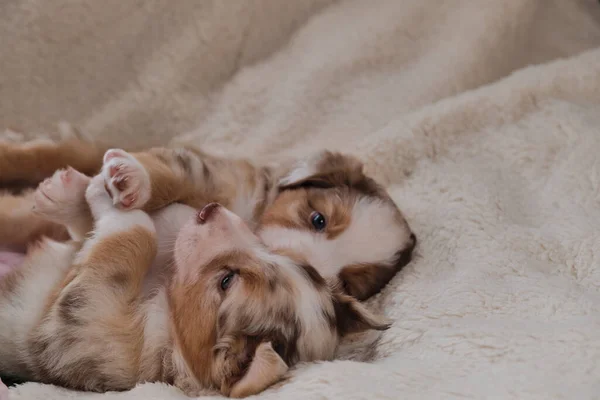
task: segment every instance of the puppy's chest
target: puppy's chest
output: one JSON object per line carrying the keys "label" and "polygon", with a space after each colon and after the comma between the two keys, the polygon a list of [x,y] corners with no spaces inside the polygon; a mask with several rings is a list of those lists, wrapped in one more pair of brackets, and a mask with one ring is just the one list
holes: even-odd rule
{"label": "puppy's chest", "polygon": [[172,339],[170,333],[170,322],[168,310],[168,304],[166,290],[163,286],[158,289],[155,295],[151,297],[141,306],[144,317],[144,323],[143,330],[144,342],[140,362],[140,380],[154,380],[169,381],[172,374],[171,362],[172,346]]}

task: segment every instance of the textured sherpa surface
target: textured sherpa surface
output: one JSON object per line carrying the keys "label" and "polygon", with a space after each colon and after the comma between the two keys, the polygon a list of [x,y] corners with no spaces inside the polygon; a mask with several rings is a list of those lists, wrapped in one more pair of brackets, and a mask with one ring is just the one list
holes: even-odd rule
{"label": "textured sherpa surface", "polygon": [[[354,153],[365,161],[368,172],[387,185],[420,240],[414,261],[368,304],[396,321],[378,341],[366,340],[348,344],[338,361],[298,366],[289,381],[259,395],[260,399],[484,399],[593,399],[600,395],[600,94],[600,4],[595,0],[346,0],[156,1],[84,0],[11,0],[0,3],[0,125],[28,132],[31,137],[52,129],[59,120],[71,121],[88,134],[121,146],[139,147],[189,141],[230,154],[244,154],[262,159],[304,154],[323,147]],[[10,389],[11,400],[45,399],[185,399],[180,391],[162,384],[145,384],[125,393],[87,394],[31,383]]]}

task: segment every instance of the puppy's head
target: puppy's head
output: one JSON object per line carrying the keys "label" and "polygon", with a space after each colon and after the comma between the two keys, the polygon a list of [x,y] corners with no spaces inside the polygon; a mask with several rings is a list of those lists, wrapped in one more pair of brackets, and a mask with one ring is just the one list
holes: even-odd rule
{"label": "puppy's head", "polygon": [[201,210],[179,233],[175,246],[175,269],[169,292],[175,350],[174,362],[177,370],[200,386],[218,388],[225,396],[242,397],[257,393],[282,378],[290,366],[297,362],[332,358],[341,336],[366,329],[387,329],[388,323],[370,313],[354,299],[329,286],[316,270],[307,264],[269,251],[239,217],[213,202]]}
{"label": "puppy's head", "polygon": [[326,151],[298,163],[279,181],[279,192],[273,203],[264,213],[260,225],[259,237],[272,249],[282,248],[292,250],[305,258],[326,277],[336,277],[347,293],[361,300],[368,298],[381,290],[403,266],[410,261],[416,240],[401,212],[383,188],[364,174],[362,163],[353,157]]}

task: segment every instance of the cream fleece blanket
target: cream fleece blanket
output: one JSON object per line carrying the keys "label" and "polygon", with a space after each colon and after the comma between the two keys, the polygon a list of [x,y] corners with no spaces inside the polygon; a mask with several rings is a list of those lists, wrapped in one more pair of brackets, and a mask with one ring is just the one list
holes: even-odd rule
{"label": "cream fleece blanket", "polygon": [[[266,157],[298,155],[324,147],[355,153],[366,161],[368,170],[386,184],[420,239],[416,258],[370,305],[397,321],[376,343],[366,339],[347,345],[339,361],[299,366],[288,383],[261,394],[262,399],[440,399],[444,398],[591,399],[600,395],[600,65],[600,5],[597,0],[343,0],[154,1],[112,0],[9,0],[0,2],[0,125],[37,133],[51,128],[60,120],[72,121],[90,134],[121,146],[145,147],[175,139],[209,146],[227,153]],[[183,393],[162,384],[144,384],[129,392],[98,395],[72,392],[49,386],[27,384],[10,390],[11,399],[184,399]]]}

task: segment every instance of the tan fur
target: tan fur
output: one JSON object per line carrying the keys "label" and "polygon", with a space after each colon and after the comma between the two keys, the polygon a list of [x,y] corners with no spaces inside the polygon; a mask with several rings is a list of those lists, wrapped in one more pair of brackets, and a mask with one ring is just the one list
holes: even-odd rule
{"label": "tan fur", "polygon": [[87,175],[94,175],[102,165],[102,156],[106,148],[101,145],[76,138],[71,138],[55,143],[48,141],[37,141],[21,143],[0,142],[0,184],[5,185],[24,184],[35,185],[47,177],[51,176],[55,171],[70,166]]}
{"label": "tan fur", "polygon": [[232,387],[229,396],[235,398],[242,398],[260,392],[282,378],[289,368],[273,349],[271,343],[263,343],[257,347],[255,356],[245,376]]}
{"label": "tan fur", "polygon": [[[210,221],[200,223],[192,208],[175,208],[176,212],[191,213],[187,224],[180,228],[174,251],[175,267],[166,285],[151,293],[144,293],[143,282],[159,248],[154,224],[149,216],[140,210],[122,211],[115,208],[106,190],[103,175],[96,176],[88,186],[85,195],[90,207],[64,207],[79,204],[82,188],[90,180],[74,170],[58,172],[35,193],[36,204],[47,218],[78,226],[93,215],[95,232],[90,238],[63,244],[46,239],[29,252],[24,263],[0,283],[0,370],[23,378],[85,390],[101,391],[129,389],[139,382],[158,381],[173,383],[189,393],[196,393],[204,389],[215,389],[226,395],[241,397],[258,393],[281,378],[288,367],[299,361],[331,359],[340,337],[356,330],[388,328],[353,299],[340,293],[336,286],[328,286],[313,268],[292,258],[269,252],[240,218],[222,207],[213,212]],[[230,272],[235,279],[227,290],[219,289],[219,281]]]}
{"label": "tan fur", "polygon": [[[355,211],[354,206],[363,199],[376,199],[391,212],[392,217],[385,223],[377,227],[366,226],[362,234],[367,241],[373,234],[368,229],[376,229],[381,231],[404,230],[407,234],[398,234],[397,244],[390,244],[390,254],[383,259],[349,260],[341,264],[336,260],[327,260],[327,266],[312,263],[321,273],[329,277],[337,277],[343,285],[344,290],[362,300],[368,298],[381,290],[409,260],[416,242],[402,214],[383,188],[363,174],[362,164],[358,159],[337,153],[321,152],[290,167],[281,166],[277,168],[257,166],[246,160],[225,159],[208,154],[196,148],[189,147],[176,149],[160,148],[133,154],[145,169],[150,179],[149,200],[144,204],[136,203],[136,207],[152,212],[172,203],[179,202],[198,208],[210,202],[218,202],[242,217],[251,228],[260,232],[271,226],[279,226],[317,236],[313,231],[309,219],[312,211],[317,210],[327,216],[328,222],[326,233],[328,240],[332,241],[349,229]],[[54,160],[41,149],[33,146],[20,145],[10,149],[0,148],[0,159],[19,151],[27,151],[35,154],[35,158]],[[89,147],[86,141],[58,143],[53,149],[57,153],[65,156],[72,151],[73,142],[78,146]],[[25,164],[18,174],[32,177],[39,172],[33,164]],[[4,171],[0,169],[0,182],[14,179],[12,170]],[[306,249],[296,247],[291,239],[285,246],[298,253],[305,253]],[[267,244],[271,245],[268,235],[261,235]],[[274,248],[280,248],[282,243],[273,243]],[[126,182],[121,182],[120,187],[125,188]]]}
{"label": "tan fur", "polygon": [[[327,216],[328,225],[324,233],[330,241],[347,231],[353,217],[354,207],[364,199],[376,200],[390,211],[391,217],[385,224],[375,229],[385,230],[395,227],[406,232],[391,249],[392,253],[387,259],[339,265],[334,273],[342,283],[344,290],[362,300],[367,299],[381,290],[409,260],[416,241],[401,213],[382,187],[362,173],[362,165],[357,159],[336,153],[322,152],[307,161],[301,163],[309,172],[294,179],[289,178],[295,174],[294,169],[283,169],[278,172],[265,168],[256,167],[245,161],[219,159],[194,149],[161,149],[135,155],[149,173],[153,184],[149,203],[143,207],[149,211],[174,202],[182,202],[195,206],[212,201],[222,202],[240,215],[245,216],[250,224],[257,227],[259,233],[266,227],[276,225],[298,231],[313,232],[310,221],[311,214],[315,209]],[[153,172],[164,169],[166,165],[170,168],[171,174]],[[364,230],[365,241],[369,239],[370,233]],[[292,250],[302,253],[304,249],[294,248],[292,243]]]}
{"label": "tan fur", "polygon": [[26,246],[44,237],[49,237],[58,240],[67,240],[69,236],[64,226],[53,222],[39,216],[32,212],[34,207],[33,194],[32,190],[20,195],[15,195],[8,193],[0,194],[0,244],[8,248],[18,250],[25,250]]}
{"label": "tan fur", "polygon": [[282,192],[264,214],[261,219],[261,225],[279,225],[293,229],[304,230],[309,230],[313,229],[310,222],[310,218],[311,214],[314,210],[318,210],[328,216],[328,224],[324,232],[329,239],[333,239],[343,232],[347,228],[350,223],[352,210],[351,205],[355,200],[356,196],[345,189],[340,189],[338,193],[332,193],[317,189],[307,189],[301,188],[297,190]]}

